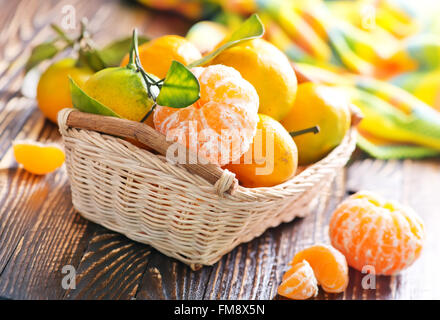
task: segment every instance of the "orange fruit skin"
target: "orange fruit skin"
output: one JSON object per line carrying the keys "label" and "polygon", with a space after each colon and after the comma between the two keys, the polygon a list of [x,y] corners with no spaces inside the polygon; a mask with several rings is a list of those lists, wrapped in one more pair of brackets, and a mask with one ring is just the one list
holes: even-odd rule
{"label": "orange fruit skin", "polygon": [[307,261],[302,261],[292,266],[283,276],[282,282],[278,288],[278,294],[285,297],[292,299],[299,300],[304,300],[316,296],[318,292],[317,281],[314,274],[313,270]]}
{"label": "orange fruit skin", "polygon": [[37,88],[37,94],[36,98],[40,109],[47,118],[54,123],[57,123],[57,113],[64,108],[71,108],[72,106],[69,81],[68,77],[70,76],[81,88],[84,84],[93,73],[93,71],[87,68],[79,68],[75,66],[76,60],[70,58],[66,58],[52,64],[41,76]]}
{"label": "orange fruit skin", "polygon": [[200,99],[192,105],[185,108],[171,108],[158,105],[154,112],[154,125],[156,129],[166,135],[168,140],[176,141],[187,146],[203,158],[214,164],[224,165],[239,158],[242,154],[248,150],[255,134],[258,120],[258,96],[254,88],[235,69],[221,65],[213,65],[205,68],[198,67],[191,70],[199,80],[200,86]]}
{"label": "orange fruit skin", "polygon": [[23,141],[16,141],[13,145],[14,156],[17,162],[23,165],[24,169],[34,174],[43,175],[51,172],[55,170],[63,164],[65,159],[65,155],[62,149],[54,145],[45,145],[33,142]]}
{"label": "orange fruit skin", "polygon": [[270,116],[276,120],[279,121],[285,117],[293,106],[295,99],[297,88],[297,82],[296,75],[287,57],[276,47],[267,41],[262,39],[256,39],[247,41],[221,52],[210,64],[220,64],[232,67],[239,71],[243,78],[250,82],[255,87],[260,99],[260,107],[259,112]]}
{"label": "orange fruit skin", "polygon": [[333,149],[340,144],[350,127],[350,120],[349,101],[345,97],[338,89],[323,85],[310,82],[299,84],[295,102],[286,117],[281,120],[282,125],[290,132],[297,131],[318,125],[321,131],[317,134],[309,133],[297,136],[293,138],[299,150],[299,165],[308,165],[317,161],[324,157]]}
{"label": "orange fruit skin", "polygon": [[[173,60],[180,62],[185,65],[187,65],[201,58],[201,55],[198,49],[190,42],[181,36],[173,35],[167,35],[152,40],[139,46],[139,57],[142,65],[146,72],[151,73],[160,78],[164,78]],[[128,53],[121,62],[121,66],[127,65],[129,58]]]}
{"label": "orange fruit skin", "polygon": [[374,267],[374,273],[381,275],[390,275],[395,274],[408,267],[419,257],[423,247],[425,236],[424,226],[422,220],[411,208],[392,202],[387,201],[372,192],[361,191],[349,197],[338,206],[332,215],[329,228],[329,233],[332,245],[345,255],[350,266],[360,271],[367,265]]}
{"label": "orange fruit skin", "polygon": [[[290,179],[296,172],[298,161],[298,154],[296,146],[290,135],[279,122],[268,116],[263,114],[259,114],[259,121],[257,125],[257,133],[249,150],[240,158],[239,163],[231,163],[223,167],[234,173],[242,186],[250,188],[261,187],[270,187],[284,182]],[[269,142],[271,146],[266,145]]]}
{"label": "orange fruit skin", "polygon": [[295,265],[300,262],[306,260],[310,265],[313,270],[319,285],[327,292],[332,293],[339,293],[345,291],[348,285],[349,280],[348,275],[348,269],[347,262],[343,254],[331,246],[322,244],[318,244],[307,248],[297,253],[294,257],[290,264]]}
{"label": "orange fruit skin", "polygon": [[102,69],[89,78],[82,88],[90,97],[95,99],[110,109],[123,118],[135,121],[141,121],[150,110],[155,103],[148,93],[147,87],[140,73],[125,67],[115,67]]}

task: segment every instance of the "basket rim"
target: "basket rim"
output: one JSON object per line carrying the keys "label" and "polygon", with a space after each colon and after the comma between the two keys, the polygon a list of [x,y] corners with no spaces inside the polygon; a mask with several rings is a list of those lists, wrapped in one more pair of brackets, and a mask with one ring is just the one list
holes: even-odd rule
{"label": "basket rim", "polygon": [[284,190],[290,186],[299,183],[309,176],[319,171],[319,169],[324,168],[330,163],[334,162],[340,154],[345,153],[346,149],[351,149],[350,154],[354,151],[356,143],[357,131],[355,127],[351,127],[345,136],[342,142],[336,147],[326,156],[320,160],[312,164],[305,167],[305,169],[288,180],[280,184],[270,187],[263,187],[249,188],[239,185],[235,193],[241,192],[246,193],[253,191],[257,193],[264,191],[273,190]]}
{"label": "basket rim", "polygon": [[[66,167],[71,185],[72,199],[75,209],[85,218],[136,241],[148,244],[162,252],[187,264],[211,265],[242,242],[246,242],[260,235],[269,228],[310,213],[312,208],[322,196],[328,195],[328,187],[335,176],[344,167],[356,145],[356,128],[350,128],[342,142],[323,159],[307,167],[291,179],[277,186],[260,188],[248,188],[239,186],[234,194],[218,194],[212,184],[203,178],[192,173],[180,165],[171,163],[163,156],[144,149],[116,136],[95,131],[66,126],[63,122],[59,120],[60,128],[66,150]],[[120,191],[129,192],[127,188],[117,189],[122,184],[114,183],[111,174],[101,189],[100,183],[103,170],[108,170],[127,178],[124,183],[132,179],[131,172],[137,173],[136,199],[155,201],[166,194],[164,202],[159,201],[152,206],[143,202],[141,207],[127,208],[121,204],[128,203],[123,198],[118,202],[98,191],[103,189],[112,195]],[[184,207],[181,209],[170,206],[165,202],[173,200],[167,190],[171,186],[179,201],[183,199]],[[191,221],[196,220],[199,229],[194,229],[190,224],[183,224],[189,216]],[[137,187],[142,181],[146,181],[145,187]],[[91,156],[90,149],[97,152],[95,157]],[[122,162],[113,167],[112,164],[116,161]],[[155,237],[158,231],[161,235],[160,239]],[[132,166],[130,170],[126,171],[126,165]],[[199,205],[200,200],[209,205]],[[164,218],[170,223],[162,224]],[[201,224],[209,227],[200,229]],[[161,245],[164,240],[167,246]],[[84,184],[85,180],[92,182]],[[148,198],[144,195],[154,196]]]}
{"label": "basket rim", "polygon": [[[241,185],[238,185],[233,195],[224,193],[219,196],[231,199],[237,198],[244,199],[250,199],[263,196],[264,194],[273,195],[278,193],[282,196],[287,196],[290,194],[289,189],[297,189],[303,184],[304,188],[306,183],[310,183],[310,177],[317,174],[339,167],[343,167],[354,150],[356,145],[356,141],[357,131],[355,126],[351,126],[340,144],[333,149],[329,154],[322,159],[306,167],[299,173],[295,175],[290,179],[280,184],[270,187],[264,187],[248,188]],[[168,162],[165,157],[145,149],[139,147],[116,136],[99,132],[94,130],[80,129],[68,126],[65,121],[69,111],[74,110],[68,108],[61,111],[59,115],[59,127],[60,131],[63,136],[69,135],[67,130],[77,130],[84,133],[89,132],[117,141],[125,145],[128,144],[136,150],[142,153],[146,153],[150,156],[158,157],[166,166],[172,167],[172,171],[178,171],[185,172],[187,175],[196,176],[180,165]],[[213,186],[208,181],[201,177],[197,180],[206,182],[206,184],[200,184],[199,187]],[[141,165],[142,161],[138,159]],[[236,174],[230,173],[234,176]]]}

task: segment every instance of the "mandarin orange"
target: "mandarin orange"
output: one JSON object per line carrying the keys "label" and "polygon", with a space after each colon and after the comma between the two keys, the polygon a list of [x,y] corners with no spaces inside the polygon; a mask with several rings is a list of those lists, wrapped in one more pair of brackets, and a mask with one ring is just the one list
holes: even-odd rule
{"label": "mandarin orange", "polygon": [[234,173],[242,186],[250,188],[263,187],[269,187],[283,183],[293,177],[296,172],[298,161],[298,154],[296,146],[290,135],[279,122],[269,116],[263,114],[259,114],[259,121],[257,125],[257,132],[254,138],[251,146],[247,152],[243,154],[238,163],[231,163],[223,167]]}
{"label": "mandarin orange", "polygon": [[330,222],[329,233],[332,245],[344,254],[350,266],[361,271],[366,266],[373,266],[376,274],[387,275],[395,274],[408,267],[419,257],[423,247],[425,237],[424,226],[420,217],[410,208],[397,203],[388,201],[371,192],[362,191],[350,196],[337,207],[332,216]]}
{"label": "mandarin orange", "polygon": [[[173,60],[180,62],[185,65],[187,65],[201,58],[201,54],[193,44],[181,36],[173,35],[167,35],[152,40],[140,46],[139,47],[139,58],[143,67],[147,73],[151,73],[160,78],[164,78]],[[125,66],[128,62],[129,58],[128,53],[121,62],[121,66]]]}

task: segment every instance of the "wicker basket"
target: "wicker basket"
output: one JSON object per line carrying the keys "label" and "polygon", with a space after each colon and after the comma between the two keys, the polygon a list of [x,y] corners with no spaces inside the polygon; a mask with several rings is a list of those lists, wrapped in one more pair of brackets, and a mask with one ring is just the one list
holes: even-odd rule
{"label": "wicker basket", "polygon": [[239,244],[248,241],[262,234],[265,230],[309,213],[318,202],[322,196],[326,196],[333,180],[347,162],[355,147],[356,130],[352,128],[339,146],[332,151],[326,158],[306,168],[289,181],[271,188],[246,188],[239,186],[233,195],[224,193],[228,186],[231,176],[227,170],[215,186],[178,165],[169,164],[164,158],[116,137],[88,130],[71,128],[66,125],[68,114],[73,109],[66,109],[59,113],[59,124],[65,147],[67,171],[70,179],[73,205],[84,217],[107,228],[121,233],[131,239],[150,245],[165,254],[188,264],[194,269],[213,264]]}

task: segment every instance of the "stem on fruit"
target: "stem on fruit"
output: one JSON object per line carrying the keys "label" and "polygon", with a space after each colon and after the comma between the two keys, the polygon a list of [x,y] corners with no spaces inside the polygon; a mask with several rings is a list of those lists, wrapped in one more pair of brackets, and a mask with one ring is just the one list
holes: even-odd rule
{"label": "stem on fruit", "polygon": [[140,122],[142,122],[142,123],[146,121],[151,114],[153,113],[155,108],[156,108],[157,105],[158,104],[154,103],[150,110],[147,113],[142,119]]}
{"label": "stem on fruit", "polygon": [[314,126],[309,128],[297,131],[292,132],[288,133],[293,137],[295,137],[304,134],[308,133],[312,133],[316,134],[320,132],[320,127],[318,126]]}
{"label": "stem on fruit", "polygon": [[127,65],[127,68],[133,69],[137,69],[136,62],[137,56],[137,47],[138,43],[137,36],[137,29],[135,29],[133,30],[131,46],[129,56],[129,61]]}
{"label": "stem on fruit", "polygon": [[157,105],[156,101],[157,97],[152,91],[152,87],[156,87],[160,90],[162,87],[164,79],[156,80],[154,79],[144,70],[139,57],[138,44],[137,30],[136,27],[133,31],[131,47],[129,55],[129,61],[127,67],[141,73],[142,78],[145,82],[149,96],[153,99],[154,103],[150,110],[146,114],[141,121],[142,122],[146,121],[153,112]]}
{"label": "stem on fruit", "polygon": [[51,27],[60,37],[61,38],[67,43],[69,47],[73,47],[75,43],[76,42],[69,37],[67,35],[59,26],[53,23],[52,22]]}

